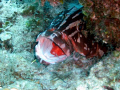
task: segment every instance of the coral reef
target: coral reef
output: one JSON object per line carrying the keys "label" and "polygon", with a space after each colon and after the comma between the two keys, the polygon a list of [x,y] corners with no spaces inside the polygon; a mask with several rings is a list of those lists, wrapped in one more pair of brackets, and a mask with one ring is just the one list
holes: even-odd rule
{"label": "coral reef", "polygon": [[97,40],[98,39],[99,41],[99,38],[103,39],[103,42],[112,44],[113,46],[120,47],[120,1],[118,0],[96,0],[98,1],[94,0],[79,0],[79,1],[84,7],[84,12],[87,17],[86,21],[90,23],[87,23],[87,27],[91,32],[95,34]]}
{"label": "coral reef", "polygon": [[[84,5],[84,15],[86,13],[87,27],[90,31],[96,35],[96,40],[100,40],[97,38],[103,38],[105,42],[118,46],[117,49],[101,59],[96,58],[88,59],[80,55],[80,60],[76,61],[73,60],[72,56],[63,62],[53,65],[45,66],[41,64],[37,60],[33,63],[35,61],[34,52],[34,45],[36,36],[41,32],[45,30],[49,25],[52,19],[58,14],[65,9],[70,5],[69,0],[65,5],[67,6],[61,5],[56,7],[44,6],[39,5],[39,2],[35,2],[34,0],[0,0],[0,56],[0,90],[104,90],[109,89],[120,90],[120,64],[119,31],[119,21],[120,17],[116,10],[114,13],[115,8],[119,3],[114,4],[117,0],[113,1],[111,5],[115,5],[112,12],[110,9],[113,7],[109,7],[110,4],[106,5],[109,1],[104,1],[85,0],[80,3]],[[101,6],[107,5],[107,10],[101,9],[97,8],[97,6]],[[102,15],[102,10],[107,15]],[[110,36],[108,39],[106,35]],[[111,14],[114,17],[110,17]],[[104,16],[107,17],[108,18],[104,18]],[[115,29],[116,31],[118,33],[115,33]],[[18,4],[15,2],[18,1]],[[95,12],[92,14],[90,13]],[[96,3],[96,5],[93,4]]]}

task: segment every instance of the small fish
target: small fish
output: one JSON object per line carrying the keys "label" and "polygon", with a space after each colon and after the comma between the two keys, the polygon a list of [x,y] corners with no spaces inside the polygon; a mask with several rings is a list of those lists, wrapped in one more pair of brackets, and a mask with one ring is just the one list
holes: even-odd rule
{"label": "small fish", "polygon": [[54,64],[60,62],[64,60],[68,57],[74,52],[77,52],[82,55],[88,57],[86,58],[91,58],[95,56],[100,57],[98,58],[102,57],[107,50],[107,48],[99,45],[97,42],[93,42],[89,37],[87,38],[83,35],[81,31],[84,30],[85,30],[86,25],[84,19],[83,21],[83,17],[82,8],[84,7],[78,8],[79,7],[74,7],[70,9],[63,12],[56,17],[51,23],[51,24],[47,30],[42,33],[40,33],[37,37],[36,42],[38,42],[38,43],[35,47],[35,53],[38,58],[39,60],[40,58],[40,62],[44,62],[46,64]]}

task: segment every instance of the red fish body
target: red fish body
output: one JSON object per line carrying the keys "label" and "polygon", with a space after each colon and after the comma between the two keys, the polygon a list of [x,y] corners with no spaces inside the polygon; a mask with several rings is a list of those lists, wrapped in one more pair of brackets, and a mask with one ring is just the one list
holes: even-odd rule
{"label": "red fish body", "polygon": [[35,47],[36,55],[40,60],[41,58],[41,62],[44,62],[48,64],[54,64],[56,63],[64,60],[71,55],[74,51],[79,53],[80,54],[89,58],[96,56],[100,57],[104,56],[103,55],[106,51],[107,50],[106,47],[101,47],[97,42],[93,42],[84,36],[80,31],[85,29],[85,23],[83,19],[82,8],[78,8],[74,7],[71,9],[63,12],[54,19],[51,24],[48,30],[44,31],[43,33],[39,34],[36,40],[38,43]]}

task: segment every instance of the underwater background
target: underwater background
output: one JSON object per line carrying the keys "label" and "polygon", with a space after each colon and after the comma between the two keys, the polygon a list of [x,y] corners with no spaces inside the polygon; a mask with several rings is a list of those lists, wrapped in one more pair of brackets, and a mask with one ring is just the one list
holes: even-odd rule
{"label": "underwater background", "polygon": [[[120,1],[118,0],[60,0],[0,0],[0,90],[120,90]],[[34,50],[36,38],[38,34],[46,30],[49,26],[51,22],[60,12],[64,11],[73,7],[74,6],[79,7],[83,6],[83,13],[85,16],[84,18],[86,22],[86,28],[87,30],[83,32],[85,36],[88,31],[95,36],[95,40],[98,41],[109,44],[109,49],[107,55],[103,56],[101,59],[97,58],[87,59],[86,57],[79,55],[80,57],[77,63],[73,58],[73,54],[66,60],[62,62],[55,64],[51,64],[47,66],[42,64],[36,59],[35,54],[35,50]]]}

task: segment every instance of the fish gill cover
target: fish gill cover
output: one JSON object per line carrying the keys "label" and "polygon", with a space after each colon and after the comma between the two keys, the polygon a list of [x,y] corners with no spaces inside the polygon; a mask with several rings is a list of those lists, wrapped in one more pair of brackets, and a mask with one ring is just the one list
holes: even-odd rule
{"label": "fish gill cover", "polygon": [[[90,35],[94,36],[95,41],[99,42],[100,41],[104,42],[108,44],[111,43],[111,49],[113,44],[116,48],[101,59],[95,58],[87,59],[83,56],[78,53],[71,55],[68,59],[53,65],[52,64],[45,66],[35,59],[34,54],[35,40],[38,34],[43,32],[48,29],[49,26],[53,19],[63,11],[71,8],[75,5],[79,6],[76,0],[56,0],[57,3],[50,0],[45,1],[43,0],[34,0],[36,1],[30,0],[0,0],[0,57],[0,89],[3,90],[48,90],[52,89],[63,90],[75,90],[73,89],[80,90],[102,90],[109,89],[120,90],[120,67],[119,32],[119,10],[120,6],[119,5],[119,1],[115,0],[111,1],[106,0],[105,2],[101,1],[87,0],[83,1],[79,0],[80,4],[84,6],[83,10],[83,14],[85,15],[84,19],[86,22],[86,30],[82,30],[83,35],[86,37]],[[103,6],[106,8],[99,8]],[[41,2],[44,2],[43,6]],[[104,15],[101,13],[104,11]],[[115,32],[118,34],[115,36]],[[104,27],[107,25],[108,28]],[[74,58],[76,60],[73,60],[73,56]],[[87,33],[90,31],[90,34]],[[108,18],[109,15],[109,20]],[[106,19],[107,16],[107,21]]]}

